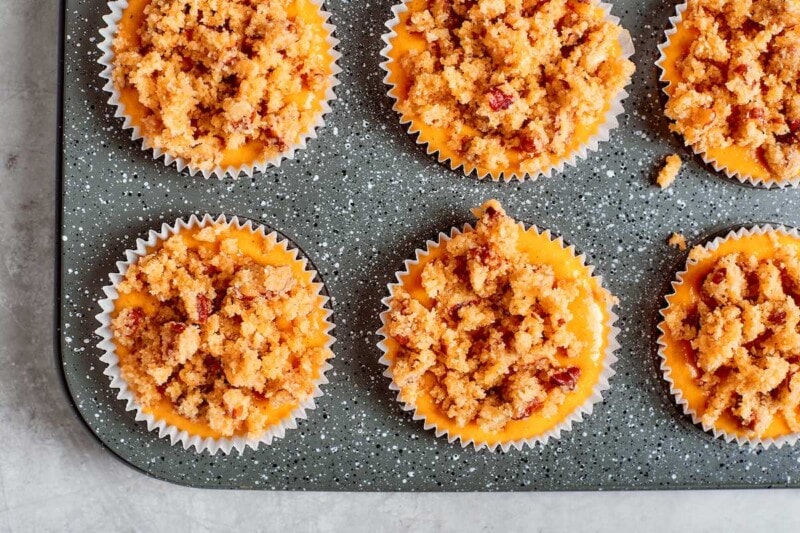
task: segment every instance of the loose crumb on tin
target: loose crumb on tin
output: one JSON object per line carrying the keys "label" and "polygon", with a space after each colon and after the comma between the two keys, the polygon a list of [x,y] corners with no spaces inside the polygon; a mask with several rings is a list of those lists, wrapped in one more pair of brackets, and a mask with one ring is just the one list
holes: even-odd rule
{"label": "loose crumb on tin", "polygon": [[672,154],[666,157],[665,163],[658,174],[656,182],[661,189],[665,189],[671,186],[674,182],[682,166],[682,161],[679,155],[675,154]]}
{"label": "loose crumb on tin", "polygon": [[670,235],[668,239],[668,243],[669,245],[678,249],[681,251],[685,251],[687,248],[687,243],[685,237],[681,233],[675,232]]}
{"label": "loose crumb on tin", "polygon": [[510,422],[538,414],[551,417],[581,379],[581,369],[574,360],[582,351],[584,344],[568,327],[573,318],[570,304],[589,291],[590,277],[558,277],[550,265],[534,264],[517,248],[520,226],[492,199],[475,212],[479,218],[476,229],[455,236],[444,245],[444,254],[425,265],[421,275],[423,290],[433,303],[429,309],[402,287],[395,290],[387,321],[387,333],[399,346],[392,367],[393,376],[401,391],[401,400],[413,404],[424,389],[444,413],[462,427],[473,421],[485,431],[500,431]]}
{"label": "loose crumb on tin", "polygon": [[139,404],[146,408],[167,404],[174,412],[187,419],[204,424],[222,436],[245,435],[256,436],[278,421],[273,414],[285,406],[295,406],[313,394],[315,380],[330,351],[316,340],[324,334],[322,322],[313,319],[320,307],[313,284],[298,278],[289,265],[263,266],[240,251],[237,240],[226,235],[225,225],[213,225],[200,230],[191,240],[181,234],[170,236],[159,249],[141,258],[129,267],[118,288],[121,295],[141,295],[146,303],[122,307],[111,323],[114,342],[128,354],[120,356],[120,370]]}
{"label": "loose crumb on tin", "polygon": [[732,417],[743,433],[752,437],[761,437],[777,415],[781,414],[792,432],[800,431],[800,291],[800,261],[794,247],[781,247],[776,243],[774,257],[760,259],[754,255],[735,253],[722,256],[714,262],[710,271],[700,280],[699,293],[692,301],[671,304],[665,315],[665,323],[672,336],[679,341],[687,341],[691,349],[686,361],[695,382],[706,395],[701,417],[703,422],[713,426],[721,416]]}

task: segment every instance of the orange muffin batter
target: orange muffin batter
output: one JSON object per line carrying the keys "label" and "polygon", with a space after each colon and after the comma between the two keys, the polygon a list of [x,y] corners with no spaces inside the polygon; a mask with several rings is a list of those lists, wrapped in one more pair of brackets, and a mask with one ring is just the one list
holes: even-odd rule
{"label": "orange muffin batter", "polygon": [[800,89],[796,83],[800,72],[800,3],[796,0],[755,0],[751,2],[721,2],[710,0],[689,0],[687,8],[664,50],[666,58],[661,62],[669,98],[665,114],[674,121],[671,128],[683,136],[687,144],[729,170],[758,181],[788,182],[800,178]]}
{"label": "orange muffin batter", "polygon": [[600,378],[609,346],[611,296],[590,273],[588,268],[567,249],[532,229],[528,231],[508,217],[497,202],[492,200],[476,211],[479,220],[476,229],[457,236],[431,249],[401,279],[394,291],[385,326],[387,354],[394,381],[400,388],[400,400],[413,406],[428,422],[463,439],[492,445],[539,436],[554,428],[588,400]]}
{"label": "orange muffin batter", "polygon": [[402,122],[412,121],[411,132],[419,131],[419,139],[456,166],[464,163],[467,173],[477,168],[480,175],[535,174],[570,156],[597,132],[614,97],[623,89],[635,67],[623,57],[620,39],[623,29],[605,20],[604,11],[595,4],[578,0],[446,0],[409,0],[394,29],[397,35],[390,40],[388,82],[396,86],[388,93],[397,99],[396,109],[402,114]]}
{"label": "orange muffin batter", "polygon": [[696,246],[690,254],[689,266],[668,302],[664,320],[660,326],[663,357],[675,386],[703,424],[734,436],[764,439],[800,432],[800,290],[800,238],[776,231],[763,235],[749,235],[725,240],[716,250]]}
{"label": "orange muffin batter", "polygon": [[113,80],[126,114],[140,130],[150,145],[203,170],[257,164],[284,153],[310,132],[321,114],[331,82],[333,57],[320,8],[310,0],[266,0],[255,3],[243,0],[228,0],[224,2],[179,0],[129,0],[113,42]]}
{"label": "orange muffin batter", "polygon": [[206,437],[257,436],[283,419],[312,394],[325,362],[331,355],[324,302],[303,264],[271,237],[222,224],[214,224],[201,229],[186,230],[172,236],[129,267],[119,286],[111,326],[121,373],[144,411],[195,436]]}

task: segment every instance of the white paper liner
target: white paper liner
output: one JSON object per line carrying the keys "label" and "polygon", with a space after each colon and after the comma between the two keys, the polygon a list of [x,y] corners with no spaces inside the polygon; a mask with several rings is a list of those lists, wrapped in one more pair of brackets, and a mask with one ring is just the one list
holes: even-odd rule
{"label": "white paper liner", "polygon": [[[724,164],[713,158],[703,151],[687,143],[684,138],[684,144],[696,155],[700,156],[702,160],[713,167],[716,172],[724,174],[727,178],[738,181],[743,184],[748,184],[755,187],[770,189],[772,188],[800,187],[800,175],[793,179],[785,180],[776,179],[772,177],[765,179],[754,177],[729,168]],[[677,32],[677,26],[681,21],[688,6],[688,2],[683,2],[675,7],[676,14],[669,18],[671,26],[665,33],[665,41],[658,46],[659,57],[655,64],[660,70],[659,80],[662,84],[662,91],[670,98],[668,90],[671,84],[667,79],[664,65],[667,58],[665,52],[669,44],[669,38]]]}
{"label": "white paper liner", "polygon": [[[392,94],[397,85],[390,82],[391,73],[388,66],[393,61],[389,54],[392,48],[391,40],[398,35],[394,29],[400,21],[400,15],[408,10],[407,3],[411,0],[403,0],[403,2],[392,7],[393,18],[384,24],[390,31],[382,35],[385,46],[381,51],[381,56],[386,59],[379,65],[386,72],[383,81],[389,88],[387,92],[394,102],[392,109],[400,115],[401,125],[407,125],[407,132],[415,137],[417,144],[425,146],[427,155],[436,155],[438,162],[449,166],[453,171],[461,169],[467,177],[475,171],[480,179],[484,179],[488,176],[494,181],[535,180],[540,176],[551,177],[554,172],[562,172],[566,165],[576,167],[579,159],[586,159],[591,152],[596,152],[599,148],[599,143],[609,141],[611,131],[619,127],[618,116],[624,112],[623,102],[629,95],[623,88],[611,101],[603,123],[599,126],[598,131],[583,144],[563,159],[534,173],[513,171],[504,171],[497,173],[486,170],[482,172],[474,164],[464,161],[455,161],[445,156],[429,143],[420,139],[420,129],[415,126],[412,117],[404,116],[398,107],[399,103],[398,97]],[[633,42],[628,31],[620,26],[621,32],[619,41],[622,49],[622,59],[629,59],[635,52]],[[621,19],[611,14],[612,4],[591,0],[604,10],[606,21],[619,25]]]}
{"label": "white paper liner", "polygon": [[[331,347],[336,340],[330,333],[334,327],[330,319],[332,311],[326,307],[326,332],[328,340],[324,348],[330,352],[328,359],[321,367],[319,376],[314,382],[314,392],[299,404],[292,412],[266,431],[262,436],[255,438],[239,436],[219,439],[198,437],[156,418],[142,409],[121,373],[111,328],[112,314],[118,294],[116,287],[122,280],[128,268],[142,257],[159,242],[186,229],[201,228],[211,224],[224,224],[229,227],[248,230],[268,240],[274,240],[276,246],[290,252],[297,260],[298,248],[289,248],[289,241],[280,237],[276,232],[266,233],[264,226],[254,225],[249,219],[242,224],[236,216],[229,217],[220,214],[216,219],[207,214],[200,219],[192,214],[187,222],[180,218],[172,225],[162,224],[160,231],[150,230],[147,239],[137,239],[136,248],[125,252],[125,261],[116,262],[117,272],[109,275],[111,284],[102,288],[106,297],[98,302],[102,310],[96,317],[101,325],[95,332],[101,339],[97,346],[104,352],[100,360],[107,364],[104,374],[111,378],[111,387],[119,391],[116,398],[126,401],[126,411],[136,411],[135,421],[145,421],[148,431],[158,431],[159,438],[169,438],[171,445],[181,443],[185,451],[194,446],[197,453],[207,451],[213,455],[220,451],[227,455],[236,449],[241,455],[249,447],[255,450],[261,444],[268,445],[275,439],[284,437],[286,430],[297,428],[297,420],[307,419],[306,411],[315,409],[315,399],[323,395],[320,386],[328,383],[325,373],[333,367],[329,362],[334,356]],[[322,297],[321,305],[326,306],[330,298],[321,295],[323,283],[313,281],[312,286],[318,296]],[[318,276],[316,271],[306,270],[312,274],[312,280]],[[304,257],[301,261],[305,270],[308,261]]]}
{"label": "white paper liner", "polygon": [[[491,443],[464,438],[460,435],[438,427],[427,419],[412,403],[404,402],[401,398],[400,389],[393,377],[391,362],[388,357],[389,351],[386,341],[390,336],[386,329],[387,320],[395,290],[401,286],[401,277],[409,273],[412,266],[416,265],[433,249],[444,245],[457,235],[475,230],[470,224],[465,224],[461,230],[455,227],[451,228],[450,235],[440,232],[437,241],[427,240],[425,250],[415,249],[415,258],[404,262],[405,269],[394,273],[397,282],[387,285],[389,296],[381,300],[386,309],[380,314],[381,328],[376,332],[383,339],[377,344],[383,355],[378,361],[387,368],[382,374],[391,380],[389,387],[391,391],[397,391],[396,401],[400,403],[404,411],[413,411],[413,420],[422,420],[424,430],[434,430],[436,438],[445,436],[449,443],[459,441],[463,449],[472,444],[476,451],[487,447],[492,453],[499,447],[504,453],[512,449],[521,450],[526,446],[533,447],[538,444],[545,445],[550,439],[558,440],[563,432],[571,432],[573,424],[581,422],[585,416],[591,415],[595,405],[603,400],[602,393],[610,388],[609,380],[617,373],[613,370],[613,365],[618,359],[614,353],[620,348],[617,338],[620,329],[615,326],[618,317],[614,311],[614,298],[602,285],[602,276],[592,276],[594,266],[586,263],[584,254],[577,256],[588,272],[607,295],[607,319],[605,324],[608,334],[601,373],[590,395],[583,404],[576,408],[560,423],[542,434],[528,438],[504,442]],[[571,253],[575,258],[575,246],[566,246],[562,237],[554,238],[549,230],[541,231],[533,225],[530,229],[554,242]],[[526,229],[524,223],[518,222],[519,228]]]}
{"label": "white paper liner", "polygon": [[124,11],[128,4],[128,0],[113,0],[107,4],[111,12],[102,18],[108,25],[100,31],[102,39],[98,46],[102,53],[98,63],[104,67],[100,75],[106,82],[102,89],[111,95],[107,102],[115,107],[115,117],[124,118],[123,129],[132,129],[131,139],[135,141],[141,139],[143,152],[152,150],[154,161],[163,156],[165,166],[169,166],[174,162],[179,172],[187,169],[191,177],[199,172],[207,179],[213,176],[222,179],[227,176],[238,178],[242,173],[251,178],[255,172],[264,172],[270,167],[279,167],[284,159],[293,159],[297,151],[305,149],[308,139],[317,139],[317,130],[325,125],[324,117],[331,111],[330,103],[336,99],[334,89],[340,83],[336,76],[342,71],[338,64],[341,55],[336,48],[340,40],[333,37],[335,26],[329,23],[330,13],[323,9],[323,0],[309,0],[320,8],[320,12],[325,21],[323,26],[327,33],[327,40],[332,58],[332,69],[329,86],[322,104],[322,109],[315,121],[296,143],[280,154],[272,158],[238,166],[216,167],[212,169],[202,169],[179,157],[175,157],[158,148],[152,146],[147,138],[126,113],[124,104],[120,101],[120,95],[112,79],[114,54],[112,46],[118,23],[121,19]]}
{"label": "white paper liner", "polygon": [[[684,269],[678,272],[671,284],[673,290],[665,299],[665,306],[659,311],[662,319],[657,328],[660,333],[658,340],[658,353],[660,360],[660,368],[666,381],[669,385],[671,393],[686,415],[690,416],[693,423],[702,427],[704,431],[711,433],[716,438],[722,438],[728,443],[735,441],[739,446],[760,447],[767,449],[774,446],[780,449],[783,445],[793,446],[800,437],[800,433],[795,433],[775,438],[767,438],[763,439],[736,435],[720,430],[713,426],[703,422],[697,412],[689,406],[688,400],[684,397],[683,393],[675,384],[672,378],[672,369],[668,366],[665,350],[667,346],[666,338],[667,334],[664,328],[666,316],[670,307],[669,298],[673,297],[682,284],[689,269],[699,262],[695,259],[688,257]],[[718,237],[702,246],[707,250],[712,252],[718,249],[721,244],[731,239],[736,240],[749,237],[777,232],[800,239],[800,234],[797,229],[778,225],[769,225],[757,226],[732,230],[722,237]]]}

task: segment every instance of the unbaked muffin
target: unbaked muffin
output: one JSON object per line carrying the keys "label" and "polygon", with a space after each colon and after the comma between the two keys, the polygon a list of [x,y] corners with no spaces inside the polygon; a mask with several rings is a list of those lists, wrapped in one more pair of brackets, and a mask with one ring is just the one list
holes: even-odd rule
{"label": "unbaked muffin", "polygon": [[386,360],[400,399],[442,432],[461,438],[464,443],[494,446],[547,440],[543,437],[581,410],[599,386],[610,374],[613,339],[611,323],[612,297],[591,274],[591,270],[562,243],[513,221],[496,201],[489,201],[477,211],[478,225],[429,248],[392,288],[382,333],[386,336]]}
{"label": "unbaked muffin", "polygon": [[741,231],[708,245],[694,247],[689,255],[686,271],[678,275],[673,294],[667,297],[667,307],[663,312],[660,343],[664,370],[673,387],[673,391],[698,423],[705,428],[730,439],[738,437],[757,442],[800,434],[800,287],[800,239],[797,234],[781,230],[757,228],[749,231]]}
{"label": "unbaked muffin", "polygon": [[314,129],[326,108],[333,81],[334,53],[321,9],[313,0],[265,0],[258,2],[242,0],[132,0],[124,11],[113,39],[112,82],[126,115],[141,131],[147,146],[181,159],[191,167],[207,172],[213,169],[249,168],[293,151]]}
{"label": "unbaked muffin", "polygon": [[201,228],[185,229],[169,237],[131,264],[116,287],[117,293],[110,326],[121,375],[143,411],[194,436],[218,439],[239,436],[255,438],[286,419],[316,391],[325,363],[332,355],[326,309],[313,275],[295,255],[273,237],[218,221]]}
{"label": "unbaked muffin", "polygon": [[800,177],[800,88],[797,81],[800,76],[800,3],[796,0],[757,0],[742,2],[711,0],[690,0],[665,48],[661,62],[668,98],[665,113],[673,122],[670,128],[684,137],[686,143],[718,167],[758,183],[795,184]]}
{"label": "unbaked muffin", "polygon": [[454,169],[463,163],[466,174],[477,168],[480,177],[538,175],[577,152],[604,125],[606,113],[629,81],[635,66],[625,58],[622,42],[631,43],[626,31],[609,20],[597,3],[577,0],[409,0],[392,30],[397,34],[388,38],[387,82],[394,87],[388,93],[394,97],[403,122],[410,122],[410,132],[419,132],[419,142],[428,143],[430,151],[438,151],[442,161],[449,159]]}

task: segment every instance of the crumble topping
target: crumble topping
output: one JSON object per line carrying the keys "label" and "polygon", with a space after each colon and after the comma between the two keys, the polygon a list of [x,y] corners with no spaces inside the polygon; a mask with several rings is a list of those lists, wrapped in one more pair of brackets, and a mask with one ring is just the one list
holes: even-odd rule
{"label": "crumble topping", "polygon": [[685,237],[680,233],[676,232],[671,234],[667,242],[671,246],[677,248],[681,251],[685,251],[687,248],[687,243]]}
{"label": "crumble topping", "polygon": [[324,38],[313,25],[288,12],[295,0],[265,0],[257,2],[246,0],[151,0],[144,9],[145,20],[134,37],[118,31],[113,43],[114,59],[113,80],[118,90],[135,89],[140,103],[149,111],[141,121],[144,134],[153,146],[204,169],[210,169],[222,162],[223,151],[256,143],[260,148],[254,160],[274,157],[287,150],[311,127],[320,111],[312,93],[326,90],[329,82],[326,74],[330,57],[313,52]]}
{"label": "crumble topping", "polygon": [[[243,434],[258,435],[276,422],[270,411],[285,406],[298,404],[313,392],[313,382],[330,352],[313,339],[321,334],[321,323],[312,319],[319,309],[318,298],[311,283],[297,278],[290,266],[262,266],[239,250],[237,240],[226,235],[227,226],[213,224],[193,234],[199,245],[191,245],[182,234],[170,236],[158,250],[143,257],[130,266],[118,287],[120,294],[143,294],[155,303],[155,311],[142,306],[123,307],[112,321],[113,340],[129,353],[119,358],[122,375],[143,407],[155,406],[165,399],[175,412],[190,420],[200,422],[226,437]],[[264,240],[265,249],[273,245]]]}
{"label": "crumble topping", "polygon": [[421,392],[427,392],[442,412],[462,427],[473,422],[486,431],[500,431],[511,421],[537,414],[552,416],[570,392],[575,389],[582,371],[575,361],[585,346],[568,328],[573,316],[568,306],[577,299],[591,297],[590,277],[558,278],[549,265],[534,264],[517,249],[519,225],[507,215],[497,201],[491,200],[475,212],[479,218],[476,229],[456,236],[444,245],[444,254],[425,265],[421,273],[422,287],[433,303],[429,309],[400,286],[395,290],[387,321],[387,332],[399,345],[392,366],[393,378],[400,388],[402,401],[413,403]]}
{"label": "crumble topping", "polygon": [[446,146],[472,164],[497,172],[510,168],[512,161],[509,153],[517,154],[521,172],[537,172],[567,154],[578,131],[601,121],[607,105],[628,81],[634,69],[633,63],[618,54],[621,27],[604,20],[604,13],[593,3],[577,0],[428,0],[427,9],[413,13],[407,23],[408,31],[424,38],[426,44],[423,50],[410,50],[399,59],[399,66],[410,80],[409,95],[399,100],[398,107],[402,113],[433,127],[446,127]]}
{"label": "crumble topping", "polygon": [[800,87],[797,82],[800,75],[800,3],[796,0],[690,0],[683,16],[683,29],[697,33],[685,56],[678,59],[676,65],[681,81],[673,86],[666,108],[666,116],[675,121],[670,128],[684,136],[686,142],[702,151],[733,146],[751,149],[769,171],[780,179],[792,179],[800,176]]}
{"label": "crumble topping", "polygon": [[[782,414],[792,432],[800,432],[800,307],[800,260],[794,247],[779,247],[776,242],[775,258],[763,259],[740,253],[725,255],[715,261],[711,270],[703,279],[699,295],[690,305],[671,305],[664,320],[674,338],[690,342],[693,354],[688,363],[694,379],[706,395],[705,408],[702,414],[703,423],[713,425],[725,412],[732,416],[746,435],[756,437],[762,435],[778,413]],[[701,256],[706,254],[693,251],[693,255]]]}
{"label": "crumble topping", "polygon": [[661,189],[665,189],[672,185],[676,178],[682,166],[682,159],[676,154],[672,154],[666,157],[665,163],[657,177],[657,184]]}

